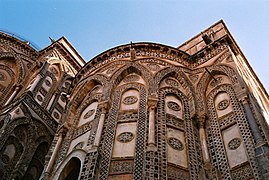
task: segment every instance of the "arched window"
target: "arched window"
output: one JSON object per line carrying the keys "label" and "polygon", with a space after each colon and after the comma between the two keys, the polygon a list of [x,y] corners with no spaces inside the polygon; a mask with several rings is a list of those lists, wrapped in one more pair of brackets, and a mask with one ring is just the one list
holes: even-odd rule
{"label": "arched window", "polygon": [[72,157],[66,165],[60,175],[59,180],[77,180],[79,177],[80,169],[81,165],[81,161],[77,158],[76,157]]}

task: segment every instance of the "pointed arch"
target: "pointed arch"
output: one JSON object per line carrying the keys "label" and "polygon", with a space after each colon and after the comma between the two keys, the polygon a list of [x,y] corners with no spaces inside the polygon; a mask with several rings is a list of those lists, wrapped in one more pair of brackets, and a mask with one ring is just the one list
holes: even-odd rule
{"label": "pointed arch", "polygon": [[200,113],[202,113],[206,111],[206,106],[204,102],[206,102],[206,95],[205,95],[207,87],[210,81],[214,78],[210,75],[220,75],[224,75],[228,77],[231,81],[234,88],[238,88],[241,84],[242,85],[239,74],[231,67],[226,65],[218,65],[214,66],[208,67],[206,68],[212,73],[210,74],[205,71],[198,83],[197,86],[197,107]]}

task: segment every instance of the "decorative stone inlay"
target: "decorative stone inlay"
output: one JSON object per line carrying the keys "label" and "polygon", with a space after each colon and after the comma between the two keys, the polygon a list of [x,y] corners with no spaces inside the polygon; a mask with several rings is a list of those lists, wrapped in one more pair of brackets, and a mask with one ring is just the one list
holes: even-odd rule
{"label": "decorative stone inlay", "polygon": [[51,82],[49,80],[45,80],[45,84],[49,87],[51,86]]}
{"label": "decorative stone inlay", "polygon": [[133,170],[134,162],[131,160],[123,160],[121,161],[112,161],[111,164],[110,169],[110,173],[114,174],[115,173],[131,173]]}
{"label": "decorative stone inlay", "polygon": [[106,73],[109,74],[111,74],[116,70],[117,66],[113,66],[109,67],[109,68]]}
{"label": "decorative stone inlay", "polygon": [[213,87],[217,86],[218,85],[223,82],[223,78],[221,77],[217,77],[211,81],[210,86]]}
{"label": "decorative stone inlay", "polygon": [[51,67],[50,70],[54,75],[58,76],[58,71],[53,67]]}
{"label": "decorative stone inlay", "polygon": [[172,101],[169,101],[167,104],[168,108],[174,111],[180,111],[181,110],[180,106],[176,103]]}
{"label": "decorative stone inlay", "polygon": [[168,139],[168,143],[173,149],[178,150],[180,151],[184,149],[184,147],[181,141],[178,139],[172,137]]}
{"label": "decorative stone inlay", "polygon": [[41,95],[37,95],[37,100],[39,101],[43,101],[43,99]]}
{"label": "decorative stone inlay", "polygon": [[189,75],[190,80],[194,83],[196,83],[199,78],[199,75],[194,74],[190,74],[192,75]]}
{"label": "decorative stone inlay", "polygon": [[6,80],[6,76],[2,73],[0,73],[0,81],[5,81]]}
{"label": "decorative stone inlay", "polygon": [[4,155],[3,153],[2,158],[3,163],[8,164],[10,160],[9,156],[5,154]]}
{"label": "decorative stone inlay", "polygon": [[80,142],[74,146],[74,149],[82,149],[84,145],[84,142]]}
{"label": "decorative stone inlay", "polygon": [[95,111],[96,110],[92,109],[88,111],[83,117],[83,119],[87,119],[93,115]]}
{"label": "decorative stone inlay", "polygon": [[236,138],[232,139],[230,142],[229,140],[228,147],[230,150],[234,150],[238,148],[241,144],[241,139],[240,138]]}
{"label": "decorative stone inlay", "polygon": [[223,110],[227,108],[229,106],[230,102],[230,101],[226,99],[221,101],[220,101],[217,106],[218,111],[219,110]]}
{"label": "decorative stone inlay", "polygon": [[169,78],[165,80],[166,84],[167,84],[173,87],[178,87],[179,86],[178,82],[173,79]]}
{"label": "decorative stone inlay", "polygon": [[123,81],[126,83],[137,81],[139,80],[139,76],[134,74],[127,76]]}
{"label": "decorative stone inlay", "polygon": [[122,133],[117,136],[117,140],[122,143],[126,143],[132,141],[134,137],[133,133],[129,132],[124,132]]}
{"label": "decorative stone inlay", "polygon": [[136,103],[138,100],[138,98],[134,96],[127,96],[129,97],[125,97],[123,101],[124,104],[129,105]]}
{"label": "decorative stone inlay", "polygon": [[58,112],[54,112],[53,115],[57,120],[58,118],[59,120],[60,116]]}
{"label": "decorative stone inlay", "polygon": [[158,64],[150,63],[148,65],[147,63],[147,67],[151,70],[153,71],[157,71],[161,68],[160,67]]}

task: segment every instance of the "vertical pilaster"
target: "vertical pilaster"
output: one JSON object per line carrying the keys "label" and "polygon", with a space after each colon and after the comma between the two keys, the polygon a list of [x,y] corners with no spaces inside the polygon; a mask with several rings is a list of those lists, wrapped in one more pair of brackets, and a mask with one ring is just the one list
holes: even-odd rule
{"label": "vertical pilaster", "polygon": [[102,131],[103,131],[106,114],[109,108],[109,104],[108,101],[103,101],[99,103],[99,106],[98,106],[101,113],[97,128],[95,137],[94,142],[92,147],[89,147],[88,152],[87,152],[83,166],[83,172],[81,172],[81,176],[80,178],[81,180],[85,179],[89,180],[91,179],[95,179],[97,165],[99,154],[99,148],[101,139]]}
{"label": "vertical pilaster", "polygon": [[100,118],[98,123],[98,127],[97,128],[95,137],[94,141],[93,146],[98,147],[100,143],[102,133],[105,119],[105,114],[107,113],[108,107],[108,101],[104,101],[99,104],[99,109],[101,113]]}
{"label": "vertical pilaster", "polygon": [[45,180],[49,180],[52,174],[52,170],[58,153],[61,146],[63,140],[68,130],[64,125],[59,131],[57,136],[58,136],[58,140],[57,141],[54,149],[53,152],[44,172],[44,177],[41,179]]}
{"label": "vertical pilaster", "polygon": [[154,94],[148,98],[148,101],[149,122],[148,135],[148,145],[146,153],[146,161],[145,159],[146,165],[146,170],[145,179],[154,179],[154,168],[155,164],[154,161],[154,157],[156,154],[156,144],[155,139],[156,133],[155,129],[156,117],[156,111],[158,100],[157,96]]}
{"label": "vertical pilaster", "polygon": [[13,99],[17,94],[20,89],[21,89],[21,85],[15,85],[15,88],[13,92],[4,105],[8,105]]}
{"label": "vertical pilaster", "polygon": [[203,115],[199,117],[199,133],[201,145],[202,154],[203,158],[203,162],[204,164],[208,164],[210,163],[210,159],[209,155],[208,146],[206,140],[206,135],[204,127],[205,125],[206,116],[204,113]]}
{"label": "vertical pilaster", "polygon": [[259,167],[261,174],[262,175],[264,179],[269,179],[269,171],[268,173],[269,165],[269,147],[267,143],[264,140],[262,136],[259,128],[252,112],[248,101],[248,97],[246,96],[244,96],[240,99],[243,105],[247,118],[253,137],[255,141],[255,155],[258,162]]}
{"label": "vertical pilaster", "polygon": [[154,148],[155,146],[155,117],[157,105],[158,100],[156,96],[157,95],[151,95],[153,96],[149,97],[148,102],[149,119],[149,123],[148,138],[148,142],[149,148]]}

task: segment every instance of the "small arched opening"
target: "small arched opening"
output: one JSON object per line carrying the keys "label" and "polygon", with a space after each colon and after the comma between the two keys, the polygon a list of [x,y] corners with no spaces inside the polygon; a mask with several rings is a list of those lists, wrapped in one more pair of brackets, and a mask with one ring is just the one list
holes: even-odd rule
{"label": "small arched opening", "polygon": [[59,180],[77,180],[79,177],[80,169],[81,165],[81,161],[77,158],[76,157],[72,157],[66,165],[60,175]]}

